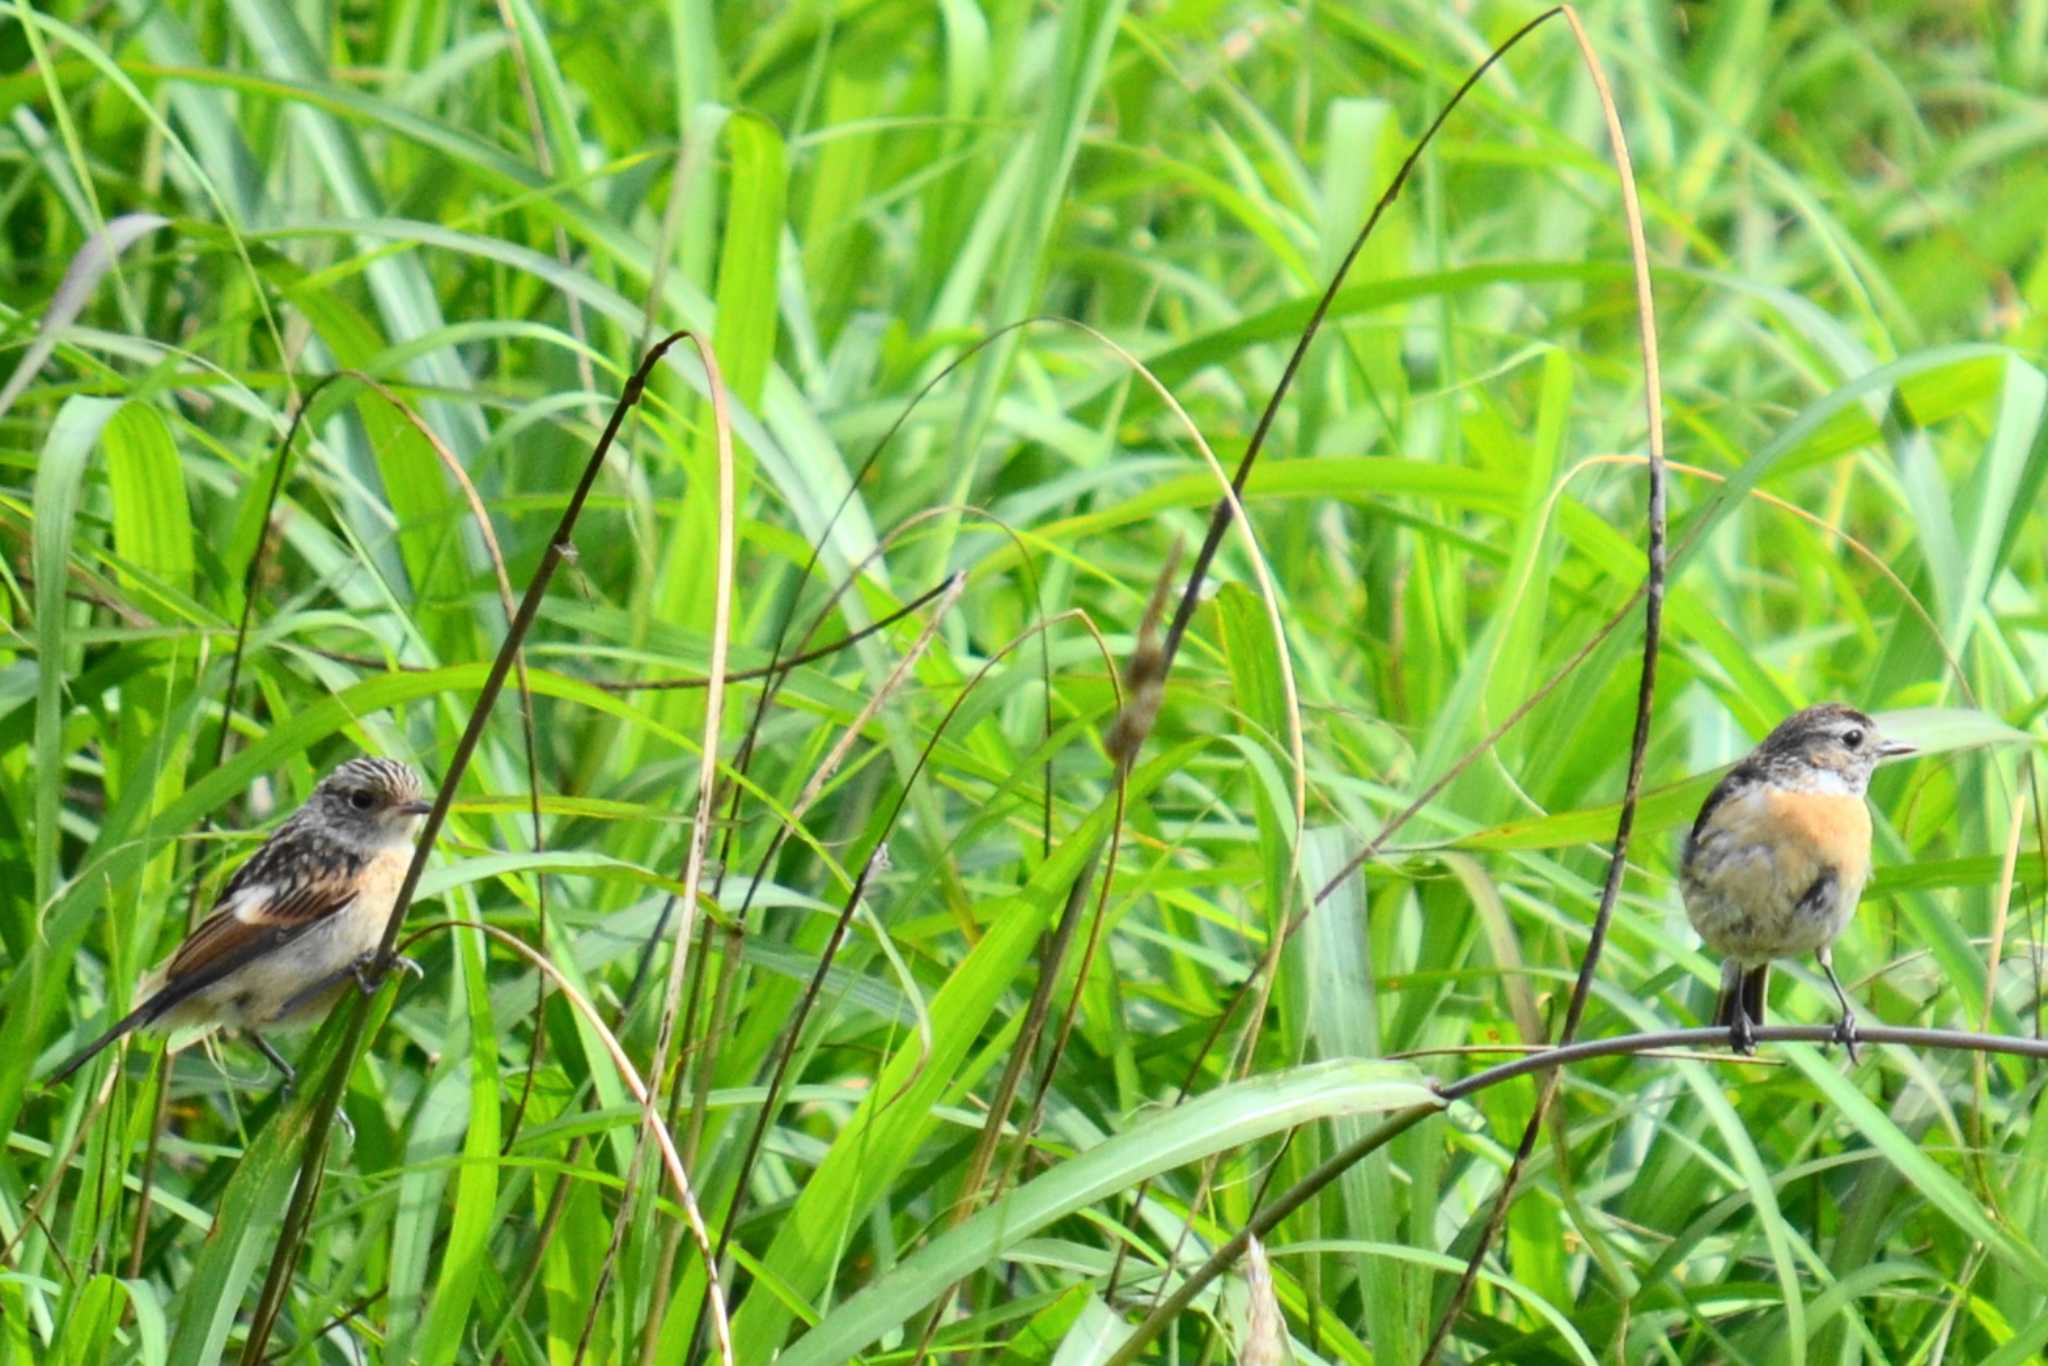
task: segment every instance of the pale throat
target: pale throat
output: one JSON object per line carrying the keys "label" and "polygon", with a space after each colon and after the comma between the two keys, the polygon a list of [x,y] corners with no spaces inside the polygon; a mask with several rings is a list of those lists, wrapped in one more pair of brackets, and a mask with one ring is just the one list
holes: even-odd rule
{"label": "pale throat", "polygon": [[1789,775],[1781,780],[1783,786],[1791,790],[1825,795],[1859,797],[1863,795],[1863,787],[1854,784],[1839,770],[1808,764],[1794,775]]}

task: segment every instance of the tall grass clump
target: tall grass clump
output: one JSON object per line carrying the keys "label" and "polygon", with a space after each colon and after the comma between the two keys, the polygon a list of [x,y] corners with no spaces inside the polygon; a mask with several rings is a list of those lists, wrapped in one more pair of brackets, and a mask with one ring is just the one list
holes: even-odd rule
{"label": "tall grass clump", "polygon": [[[1563,21],[1537,26],[1478,79],[1410,164],[1419,136],[1532,9],[1165,4],[315,6],[171,3],[18,7],[1,16],[0,801],[0,1350],[16,1361],[1042,1361],[1295,1360],[2028,1361],[2048,1347],[2040,913],[2048,837],[2032,755],[2048,727],[2041,480],[2048,469],[2048,6],[1966,14],[1737,4],[1580,15],[1633,165],[1622,177],[1602,93]],[[47,1090],[36,1080],[107,1021],[319,774],[360,750],[415,763],[442,798],[395,950],[419,962],[287,1048],[302,1085],[278,1092],[243,1042],[133,1043]],[[1698,1029],[1718,971],[1686,927],[1672,878],[1679,837],[1720,769],[1797,706],[1835,696],[1880,712],[1925,751],[1873,785],[1877,875],[1835,961],[1878,1042],[1855,1069],[1822,1046],[1833,1002],[1806,967],[1784,972],[1762,1056],[1736,1063]],[[1663,534],[1663,592],[1644,593],[1653,526]]]}

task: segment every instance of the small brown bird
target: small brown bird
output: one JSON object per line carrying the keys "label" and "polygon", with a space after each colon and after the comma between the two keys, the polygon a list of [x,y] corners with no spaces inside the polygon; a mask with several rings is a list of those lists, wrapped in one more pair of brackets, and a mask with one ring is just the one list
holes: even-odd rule
{"label": "small brown bird", "polygon": [[309,798],[231,878],[206,918],[167,961],[146,975],[137,993],[142,1003],[59,1067],[44,1084],[58,1083],[120,1037],[137,1028],[231,1027],[241,1029],[290,1082],[292,1070],[258,1031],[302,1027],[318,1022],[351,981],[367,990],[370,968],[412,856],[412,835],[428,809],[418,776],[407,765],[383,758],[360,757],[343,763],[319,782]]}
{"label": "small brown bird", "polygon": [[1754,1028],[1763,1024],[1769,965],[1773,959],[1815,953],[1844,1012],[1835,1036],[1855,1059],[1856,1019],[1831,963],[1831,946],[1852,916],[1869,873],[1871,830],[1865,795],[1872,773],[1881,760],[1913,752],[1913,746],[1883,737],[1869,716],[1843,703],[1810,706],[1786,719],[1720,781],[1706,799],[1686,841],[1681,863],[1681,888],[1689,919],[1709,949],[1723,957],[1722,983],[1713,1024],[1728,1028],[1736,1052],[1754,1052]]}

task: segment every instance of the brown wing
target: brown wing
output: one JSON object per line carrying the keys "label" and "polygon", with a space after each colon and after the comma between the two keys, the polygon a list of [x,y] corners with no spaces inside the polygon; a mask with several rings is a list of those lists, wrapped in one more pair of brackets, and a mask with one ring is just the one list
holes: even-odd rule
{"label": "brown wing", "polygon": [[255,957],[283,945],[346,907],[358,893],[358,878],[348,871],[309,878],[286,890],[258,885],[241,887],[239,895],[232,895],[183,942],[164,969],[164,987],[158,997],[180,999],[217,981]]}
{"label": "brown wing", "polygon": [[53,1087],[130,1029],[151,1023],[252,960],[283,945],[347,907],[357,896],[361,865],[347,859],[311,876],[303,875],[304,854],[294,845],[273,840],[242,866],[230,880],[207,919],[198,926],[154,977],[160,979],[150,996],[98,1038],[61,1065],[42,1084]]}

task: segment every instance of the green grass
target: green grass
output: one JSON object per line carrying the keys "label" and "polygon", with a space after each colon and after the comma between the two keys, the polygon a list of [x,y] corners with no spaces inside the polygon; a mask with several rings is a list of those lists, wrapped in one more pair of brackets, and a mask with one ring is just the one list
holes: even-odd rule
{"label": "green grass", "polygon": [[[1125,791],[1104,746],[1148,600],[1176,541],[1198,542],[1220,490],[1201,447],[1233,466],[1334,267],[1414,138],[1483,54],[1535,12],[1510,6],[1028,3],[308,5],[11,6],[0,20],[0,576],[0,1133],[0,1344],[18,1361],[205,1362],[244,1353],[340,1019],[298,1049],[309,1086],[282,1102],[243,1043],[178,1053],[132,1044],[48,1093],[31,1080],[105,1023],[254,842],[337,761],[365,748],[414,762],[437,784],[568,496],[642,351],[676,327],[710,341],[732,406],[734,519],[720,526],[718,428],[690,347],[676,347],[625,424],[481,743],[411,912],[425,976],[379,996],[268,1346],[287,1361],[681,1361],[700,1326],[706,1265],[606,1035],[642,1075],[674,1034],[653,1098],[712,1240],[737,1360],[1103,1361],[1152,1299],[1323,1159],[1491,1048],[1554,1034],[1597,902],[1635,707],[1640,612],[1421,810],[1260,972],[1276,934],[1348,859],[1624,609],[1644,572],[1644,392],[1621,201],[1594,94],[1561,23],[1521,44],[1451,119],[1344,283],[1253,474]],[[1671,579],[1641,819],[1582,1037],[1697,1023],[1716,973],[1681,916],[1671,863],[1704,782],[1794,707],[1830,696],[1906,715],[1936,751],[1874,785],[1878,878],[1835,960],[1872,1017],[2037,1034],[2044,829],[2029,744],[2047,734],[2048,9],[1732,3],[1589,13],[1631,143],[1654,273],[1670,448]],[[1881,1049],[1860,1068],[1794,1044],[1751,1066],[1645,1057],[1575,1067],[1447,1359],[2024,1362],[2048,1346],[2048,1133],[2038,1064]],[[1533,1102],[1522,1082],[1424,1118],[1263,1239],[1296,1360],[1414,1361],[1455,1283]],[[728,683],[705,807],[706,690],[629,686],[760,666],[862,632],[959,572],[963,589],[782,675],[750,747],[760,677]],[[1147,1350],[1185,1362],[1230,1358],[1248,1314],[1239,1267]],[[1795,967],[1773,1001],[1779,1019],[1830,1020],[1824,983]],[[710,868],[692,914],[675,904],[701,814]],[[714,648],[722,529],[731,536],[730,651]],[[901,686],[863,713],[933,623]]]}

